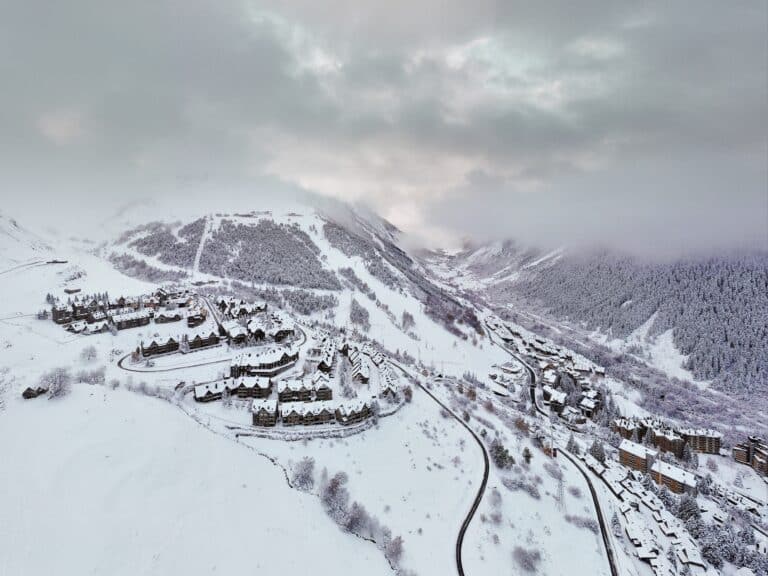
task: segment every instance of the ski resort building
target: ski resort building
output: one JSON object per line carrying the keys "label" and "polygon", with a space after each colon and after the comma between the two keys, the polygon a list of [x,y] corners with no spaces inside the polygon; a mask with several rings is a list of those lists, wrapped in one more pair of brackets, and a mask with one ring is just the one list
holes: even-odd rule
{"label": "ski resort building", "polygon": [[298,359],[299,353],[297,348],[291,348],[272,346],[259,351],[251,351],[240,354],[233,359],[230,368],[230,376],[235,377],[246,375],[257,376],[274,376],[294,365]]}
{"label": "ski resort building", "polygon": [[709,454],[719,454],[721,448],[722,434],[714,430],[686,428],[677,431],[693,451]]}
{"label": "ski resort building", "polygon": [[121,330],[138,327],[145,326],[150,323],[150,315],[148,311],[144,310],[137,311],[120,314],[112,317],[112,321],[117,329],[117,330]]}
{"label": "ski resort building", "polygon": [[733,458],[739,463],[751,466],[754,469],[761,475],[768,476],[768,444],[760,438],[755,436],[750,436],[746,441],[734,446],[732,450]]}
{"label": "ski resort building", "polygon": [[163,341],[152,340],[149,345],[145,346],[143,340],[140,345],[140,352],[143,357],[147,357],[176,352],[179,350],[179,342],[171,336],[167,340]]}
{"label": "ski resort building", "polygon": [[648,448],[640,444],[624,439],[619,446],[619,462],[623,465],[643,473],[648,473],[650,462],[654,460],[658,453],[654,450]]}
{"label": "ski resort building", "polygon": [[649,472],[653,480],[659,484],[665,486],[674,493],[678,494],[687,493],[695,495],[697,489],[695,475],[678,467],[659,460],[652,464]]}
{"label": "ski resort building", "polygon": [[343,425],[350,425],[358,423],[370,417],[372,414],[370,407],[367,403],[361,400],[352,400],[339,403],[335,411],[336,420]]}
{"label": "ski resort building", "polygon": [[277,400],[271,399],[255,399],[251,404],[250,410],[252,414],[252,421],[254,426],[263,427],[273,427],[277,424],[278,408]]}

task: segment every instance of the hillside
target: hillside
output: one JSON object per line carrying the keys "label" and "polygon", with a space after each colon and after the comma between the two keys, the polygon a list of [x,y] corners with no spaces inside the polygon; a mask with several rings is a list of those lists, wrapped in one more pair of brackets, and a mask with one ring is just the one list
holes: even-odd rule
{"label": "hillside", "polygon": [[[446,258],[432,258],[433,269],[458,286],[479,286],[490,301],[500,305],[518,302],[586,331],[595,331],[601,338],[625,343],[622,349],[651,357],[657,351],[657,363],[670,374],[683,375],[687,372],[699,381],[711,381],[722,390],[740,392],[765,391],[768,384],[768,255],[764,253],[740,254],[720,257],[680,259],[672,262],[652,262],[607,251],[585,254],[558,251],[544,255],[508,243],[477,248]],[[445,270],[452,270],[452,276],[446,276]]]}
{"label": "hillside", "polygon": [[0,212],[0,271],[16,266],[30,263],[51,256],[51,247],[38,236],[20,225],[16,220]]}

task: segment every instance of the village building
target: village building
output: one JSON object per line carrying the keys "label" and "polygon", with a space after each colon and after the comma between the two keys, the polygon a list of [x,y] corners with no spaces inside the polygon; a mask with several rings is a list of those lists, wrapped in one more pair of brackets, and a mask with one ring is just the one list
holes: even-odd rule
{"label": "village building", "polygon": [[349,401],[340,402],[335,411],[336,420],[341,424],[346,426],[358,423],[370,417],[372,413],[369,405],[365,402],[361,400],[353,400]]}
{"label": "village building", "polygon": [[256,318],[249,321],[247,325],[247,329],[248,333],[252,336],[254,340],[260,341],[265,339],[266,335],[266,330],[263,322],[260,318]]}
{"label": "village building", "polygon": [[246,328],[239,324],[238,320],[227,320],[221,324],[220,329],[221,335],[226,336],[232,344],[241,344],[245,343],[248,337],[248,332]]}
{"label": "village building", "polygon": [[129,312],[112,316],[112,321],[117,329],[117,330],[121,330],[139,327],[148,325],[150,322],[150,316],[148,311],[141,310],[139,311]]}
{"label": "village building", "polygon": [[548,385],[544,385],[542,388],[542,392],[545,405],[548,404],[553,412],[560,414],[565,406],[567,398],[566,393],[560,390],[555,389]]}
{"label": "village building", "polygon": [[721,448],[722,434],[714,430],[704,429],[685,428],[678,431],[682,438],[690,447],[692,451],[709,454],[719,454]]}
{"label": "village building", "polygon": [[303,412],[301,412],[299,408],[301,404],[299,403],[288,403],[286,404],[280,404],[279,410],[281,422],[286,426],[291,426],[303,424]]}
{"label": "village building", "polygon": [[140,352],[143,357],[147,357],[176,352],[179,350],[179,342],[170,336],[166,341],[161,341],[153,340],[145,347],[143,340],[140,345]]}
{"label": "village building", "polygon": [[181,338],[184,340],[189,351],[199,350],[210,346],[214,346],[220,344],[220,337],[212,331],[207,334],[197,334],[191,338],[186,334]]}
{"label": "village building", "polygon": [[272,381],[266,377],[260,377],[242,376],[234,379],[230,393],[241,398],[266,398],[270,396],[272,391]]}
{"label": "village building", "polygon": [[295,379],[280,380],[277,385],[278,397],[281,403],[294,402],[311,402],[315,388],[311,382],[305,380]]}
{"label": "village building", "polygon": [[662,452],[668,452],[673,454],[678,458],[682,457],[684,449],[684,441],[682,437],[677,434],[670,428],[650,428],[647,433],[650,433],[651,443]]}
{"label": "village building", "polygon": [[755,436],[750,436],[746,441],[734,446],[732,452],[734,459],[738,462],[750,466],[760,474],[765,476],[768,475],[768,444],[760,438]]}
{"label": "village building", "polygon": [[51,314],[52,321],[58,324],[65,324],[70,322],[73,320],[73,316],[71,307],[59,304],[52,305]]}
{"label": "village building", "polygon": [[259,427],[271,427],[276,426],[278,414],[278,405],[276,400],[272,399],[254,399],[251,404],[250,409],[252,416],[253,425]]}
{"label": "village building", "polygon": [[167,309],[162,311],[156,312],[154,316],[155,323],[161,324],[168,323],[176,322],[180,321],[182,317],[181,313],[177,310],[172,311]]}
{"label": "village building", "polygon": [[194,399],[198,402],[208,402],[217,400],[221,400],[223,394],[225,390],[230,394],[233,387],[233,379],[224,379],[208,383],[204,383],[194,386]]}
{"label": "village building", "polygon": [[195,309],[190,312],[187,317],[187,324],[188,328],[194,328],[201,325],[206,321],[207,315],[204,309]]}
{"label": "village building", "polygon": [[619,450],[619,462],[623,465],[643,473],[648,473],[650,461],[654,460],[658,453],[654,450],[648,448],[640,444],[625,439],[620,443]]}
{"label": "village building", "polygon": [[659,484],[665,486],[674,493],[678,494],[687,493],[695,495],[697,489],[695,475],[676,466],[667,463],[657,459],[651,466],[649,473],[652,479]]}
{"label": "village building", "polygon": [[299,353],[298,348],[273,346],[264,349],[257,352],[253,351],[245,352],[235,357],[232,361],[230,369],[230,376],[235,377],[246,375],[274,376],[294,365],[298,359]]}

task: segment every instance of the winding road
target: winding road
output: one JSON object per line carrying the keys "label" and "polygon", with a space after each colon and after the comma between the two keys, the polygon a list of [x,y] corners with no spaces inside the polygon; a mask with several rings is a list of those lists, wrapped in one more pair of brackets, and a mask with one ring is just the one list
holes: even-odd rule
{"label": "winding road", "polygon": [[[580,472],[586,481],[591,494],[596,511],[601,534],[612,576],[619,576],[619,571],[616,565],[613,550],[610,542],[606,524],[596,491],[590,477],[581,466],[579,466],[573,456],[569,453],[563,447],[559,447],[559,452],[569,460]],[[531,400],[537,411],[543,416],[548,417],[548,414],[544,410],[540,408],[536,400],[536,378],[535,371],[520,357],[511,351],[505,346],[499,344],[494,340],[490,330],[486,327],[489,338],[493,344],[499,347],[523,365],[529,375],[530,382],[529,389]]]}
{"label": "winding road", "polygon": [[[420,382],[418,378],[414,379],[420,389],[424,392],[442,408],[452,416],[469,432],[482,451],[484,463],[484,467],[482,480],[472,504],[460,527],[456,543],[455,555],[458,574],[461,576],[465,576],[462,555],[462,551],[465,535],[478,509],[486,489],[489,475],[489,459],[487,451],[483,443],[479,437],[464,420],[457,415],[444,403],[439,399],[425,386]],[[396,367],[405,374],[410,376],[409,372],[398,363],[390,359],[390,363]]]}

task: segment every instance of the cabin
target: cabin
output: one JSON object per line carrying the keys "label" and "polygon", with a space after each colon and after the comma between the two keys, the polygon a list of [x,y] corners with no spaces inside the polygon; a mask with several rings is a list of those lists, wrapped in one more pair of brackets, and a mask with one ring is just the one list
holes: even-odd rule
{"label": "cabin", "polygon": [[247,328],[248,333],[256,340],[261,341],[266,337],[266,334],[262,320],[257,319],[253,319],[248,323]]}
{"label": "cabin", "polygon": [[52,307],[51,312],[51,317],[53,321],[58,324],[65,324],[70,322],[73,320],[73,316],[71,308],[63,305],[56,304]]}
{"label": "cabin", "polygon": [[276,425],[278,413],[278,405],[276,400],[272,399],[255,399],[251,404],[250,410],[252,414],[252,418],[253,426],[262,427],[272,427]]}

